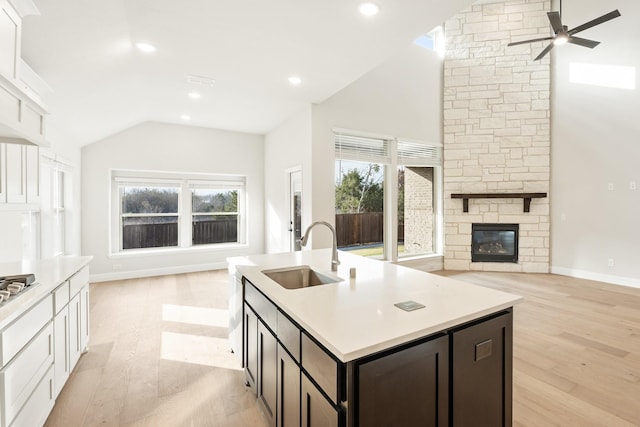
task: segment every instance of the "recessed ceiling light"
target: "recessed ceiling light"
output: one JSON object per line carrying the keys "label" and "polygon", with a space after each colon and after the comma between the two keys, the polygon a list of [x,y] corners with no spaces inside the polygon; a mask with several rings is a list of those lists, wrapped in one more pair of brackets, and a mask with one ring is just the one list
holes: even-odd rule
{"label": "recessed ceiling light", "polygon": [[366,16],[374,16],[378,14],[380,10],[380,7],[375,3],[370,2],[360,3],[359,9],[360,13]]}
{"label": "recessed ceiling light", "polygon": [[156,51],[156,47],[148,43],[144,42],[138,42],[134,45],[141,51],[147,53],[151,53]]}
{"label": "recessed ceiling light", "polygon": [[196,92],[189,92],[188,95],[189,98],[196,100],[201,98],[201,94]]}
{"label": "recessed ceiling light", "polygon": [[187,115],[188,114],[184,114],[179,117],[184,121],[188,121],[191,120],[191,116]]}
{"label": "recessed ceiling light", "polygon": [[296,86],[300,85],[302,82],[301,78],[297,76],[292,76],[288,78],[288,80],[291,85]]}

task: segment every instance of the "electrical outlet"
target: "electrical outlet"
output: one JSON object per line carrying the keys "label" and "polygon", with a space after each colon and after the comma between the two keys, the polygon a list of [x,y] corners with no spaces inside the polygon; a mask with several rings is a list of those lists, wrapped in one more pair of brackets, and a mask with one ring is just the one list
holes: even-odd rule
{"label": "electrical outlet", "polygon": [[614,259],[608,259],[608,267],[614,267],[615,263]]}
{"label": "electrical outlet", "polygon": [[636,182],[634,181],[630,181],[629,188],[631,190],[636,190],[637,188]]}
{"label": "electrical outlet", "polygon": [[608,189],[609,191],[613,191],[615,188],[614,184],[612,183],[608,183]]}

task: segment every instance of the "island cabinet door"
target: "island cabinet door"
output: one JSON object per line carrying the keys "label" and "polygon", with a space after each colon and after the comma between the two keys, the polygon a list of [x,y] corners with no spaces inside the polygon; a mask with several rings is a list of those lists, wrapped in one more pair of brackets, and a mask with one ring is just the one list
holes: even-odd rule
{"label": "island cabinet door", "polygon": [[244,328],[243,357],[243,364],[245,368],[246,382],[255,392],[258,370],[258,350],[257,346],[258,342],[257,336],[258,330],[258,320],[256,315],[250,307],[246,304],[244,304],[244,319],[243,324]]}
{"label": "island cabinet door", "polygon": [[512,312],[452,332],[452,426],[457,427],[508,427],[512,425]]}
{"label": "island cabinet door", "polygon": [[300,368],[282,345],[278,344],[278,361],[277,374],[278,378],[277,399],[278,404],[277,419],[277,427],[300,427]]}
{"label": "island cabinet door", "polygon": [[257,384],[258,398],[264,410],[270,426],[275,427],[276,422],[277,384],[277,354],[278,344],[276,338],[266,326],[258,319],[258,380]]}
{"label": "island cabinet door", "polygon": [[[307,377],[305,373],[301,377],[301,427],[338,427],[339,423],[339,413],[334,407],[322,394],[311,381]],[[401,424],[391,424],[399,426]]]}
{"label": "island cabinet door", "polygon": [[448,336],[444,335],[440,337],[408,347],[405,347],[357,365],[357,404],[355,426],[366,427],[406,426],[443,427],[448,426],[449,342]]}

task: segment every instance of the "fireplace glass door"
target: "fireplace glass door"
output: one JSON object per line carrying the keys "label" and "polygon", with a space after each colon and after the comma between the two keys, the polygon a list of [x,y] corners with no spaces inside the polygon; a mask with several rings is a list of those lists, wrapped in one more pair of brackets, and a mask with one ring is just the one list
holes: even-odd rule
{"label": "fireplace glass door", "polygon": [[472,262],[506,262],[517,263],[518,259],[518,232],[519,228],[518,224],[472,224]]}

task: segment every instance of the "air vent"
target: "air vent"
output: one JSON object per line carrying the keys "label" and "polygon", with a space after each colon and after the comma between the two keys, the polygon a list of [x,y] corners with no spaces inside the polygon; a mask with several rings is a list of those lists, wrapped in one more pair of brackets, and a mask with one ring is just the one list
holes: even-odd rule
{"label": "air vent", "polygon": [[214,79],[202,76],[192,75],[188,75],[187,77],[187,81],[188,83],[200,85],[205,86],[212,86],[216,83]]}

